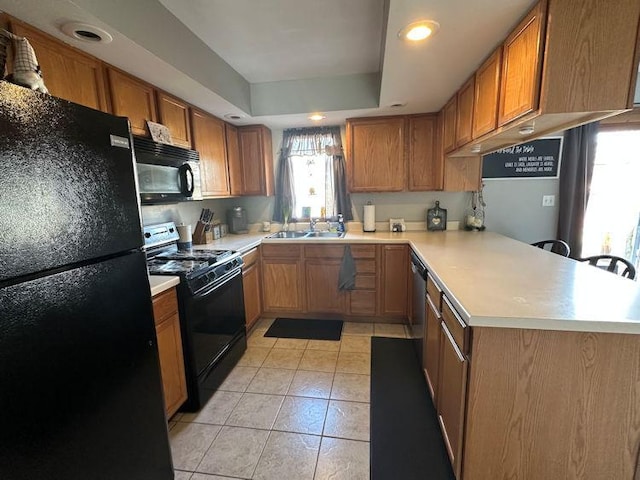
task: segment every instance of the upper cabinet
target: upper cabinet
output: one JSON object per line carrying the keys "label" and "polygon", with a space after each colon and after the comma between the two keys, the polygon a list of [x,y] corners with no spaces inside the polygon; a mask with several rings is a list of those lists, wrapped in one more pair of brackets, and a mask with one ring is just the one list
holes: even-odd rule
{"label": "upper cabinet", "polygon": [[113,68],[108,68],[108,76],[111,93],[112,113],[115,115],[128,117],[131,125],[131,130],[134,135],[139,135],[143,136],[147,134],[147,130],[146,121],[158,122],[158,118],[155,99],[154,88],[150,85],[138,79]]}
{"label": "upper cabinet", "polygon": [[201,185],[203,197],[229,196],[230,192],[226,149],[225,142],[225,123],[221,120],[197,109],[191,109],[192,136],[194,148],[200,155]]}
{"label": "upper cabinet", "polygon": [[347,119],[347,168],[349,180],[349,188],[351,192],[366,192],[401,191],[405,189],[405,116],[387,117]]}
{"label": "upper cabinet", "polygon": [[257,195],[270,196],[274,194],[274,182],[272,141],[271,132],[265,125],[253,125],[251,126],[243,126],[238,129],[238,137],[242,178],[242,195]]}
{"label": "upper cabinet", "polygon": [[225,122],[225,134],[226,140],[228,169],[229,169],[230,190],[230,194],[234,196],[243,195],[242,168],[239,146],[239,137],[238,128]]}
{"label": "upper cabinet", "polygon": [[409,139],[408,155],[409,159],[408,168],[408,190],[413,191],[441,190],[443,186],[443,157],[438,150],[439,145],[438,118],[437,114],[428,114],[409,117],[408,125]]}
{"label": "upper cabinet", "polygon": [[[444,151],[448,156],[467,157],[492,151],[614,115],[631,108],[640,52],[638,45],[638,28],[640,17],[640,3],[636,0],[620,0],[613,2],[574,0],[540,0],[508,36],[500,48],[487,59],[475,74],[475,89],[472,125],[472,141],[466,142],[466,129],[457,130],[458,141],[455,148],[451,147],[450,120],[444,122],[443,133]],[[452,102],[460,102],[465,87],[445,105],[442,112],[445,118],[451,118]],[[457,115],[465,114],[466,109],[458,104]],[[464,126],[467,120],[458,118],[455,125]],[[494,107],[497,103],[497,112],[494,123]]]}
{"label": "upper cabinet", "polygon": [[474,96],[475,80],[473,76],[461,87],[457,95],[457,110],[456,133],[456,146],[459,147],[469,143],[472,139],[474,104]]}
{"label": "upper cabinet", "polygon": [[[52,95],[95,109],[108,112],[109,108],[105,85],[103,65],[101,61],[63,43],[49,36],[20,22],[12,20],[10,27],[13,33],[28,38],[36,53],[37,59],[41,68],[46,87]],[[7,60],[10,64],[12,60],[10,56]]]}
{"label": "upper cabinet", "polygon": [[498,105],[499,97],[500,73],[502,54],[502,50],[499,48],[489,57],[477,71],[475,77],[475,91],[472,135],[474,139],[494,130],[496,128]]}
{"label": "upper cabinet", "polygon": [[503,46],[503,58],[498,116],[498,125],[501,126],[537,108],[540,82],[540,75],[542,67],[543,37],[545,23],[543,17],[546,10],[546,2],[543,1],[536,5],[507,38]]}
{"label": "upper cabinet", "polygon": [[442,139],[444,152],[448,153],[456,148],[456,131],[457,109],[457,95],[454,95],[447,103],[442,110],[443,120],[443,124]]}
{"label": "upper cabinet", "polygon": [[159,122],[167,127],[170,131],[173,144],[179,146],[186,148],[192,148],[189,108],[186,103],[161,91],[157,91]]}

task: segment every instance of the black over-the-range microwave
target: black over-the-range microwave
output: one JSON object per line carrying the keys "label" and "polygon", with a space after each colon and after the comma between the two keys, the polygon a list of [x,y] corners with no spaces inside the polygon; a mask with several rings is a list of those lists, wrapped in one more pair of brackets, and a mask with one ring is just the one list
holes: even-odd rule
{"label": "black over-the-range microwave", "polygon": [[199,155],[197,151],[155,142],[146,138],[133,136],[133,139],[141,204],[175,203],[183,201],[202,200]]}

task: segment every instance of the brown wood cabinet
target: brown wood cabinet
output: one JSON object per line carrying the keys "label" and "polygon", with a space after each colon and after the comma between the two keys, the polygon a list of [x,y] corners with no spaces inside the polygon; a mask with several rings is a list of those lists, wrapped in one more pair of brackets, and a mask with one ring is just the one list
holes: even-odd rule
{"label": "brown wood cabinet", "polygon": [[472,135],[474,139],[479,137],[496,129],[497,125],[497,116],[499,96],[500,76],[502,53],[501,47],[488,58],[476,72],[475,77],[475,94],[473,120],[473,128]]}
{"label": "brown wood cabinet", "polygon": [[434,114],[410,116],[408,126],[409,136],[408,161],[408,190],[413,191],[426,191],[441,190],[443,186],[443,172],[444,168],[443,157],[439,152],[438,117]]}
{"label": "brown wood cabinet", "polygon": [[184,102],[162,91],[158,91],[157,94],[159,123],[165,125],[170,131],[173,144],[186,148],[192,148],[189,106]]}
{"label": "brown wood cabinet", "polygon": [[457,94],[457,106],[456,129],[456,147],[460,147],[468,143],[472,140],[474,104],[475,84],[475,78],[472,77],[461,87]]}
{"label": "brown wood cabinet", "polygon": [[230,192],[228,172],[225,132],[225,123],[217,118],[194,108],[191,112],[192,135],[194,148],[200,153],[201,186],[203,197],[229,196]]}
{"label": "brown wood cabinet", "polygon": [[225,123],[225,131],[227,160],[229,173],[230,189],[230,194],[233,196],[238,196],[243,194],[243,177],[242,165],[240,156],[239,137],[238,128],[228,123]]}
{"label": "brown wood cabinet", "polygon": [[475,156],[471,157],[450,157],[445,160],[444,191],[476,191],[480,189],[482,182],[482,161],[480,156]]}
{"label": "brown wood cabinet", "polygon": [[283,244],[279,245],[265,243],[262,247],[262,277],[264,312],[285,312],[298,313],[303,311],[305,286],[301,255],[302,257],[302,247],[298,245]]}
{"label": "brown wood cabinet", "polygon": [[546,1],[542,1],[537,4],[506,39],[503,46],[503,56],[498,117],[498,125],[501,126],[527,113],[537,109],[539,96],[542,65],[542,53],[544,49],[544,34],[546,6]]}
{"label": "brown wood cabinet", "polygon": [[170,418],[187,399],[187,395],[181,335],[176,292],[175,287],[153,297],[153,307],[160,366],[167,418]]}
{"label": "brown wood cabinet", "polygon": [[[441,329],[440,294],[436,299],[429,291],[427,295],[424,337],[424,342],[423,367],[430,392],[436,408],[438,407],[438,386],[439,376]],[[426,283],[429,287],[429,278]],[[431,283],[435,285],[432,279]]]}
{"label": "brown wood cabinet", "polygon": [[241,256],[244,262],[243,271],[243,288],[245,312],[246,324],[246,329],[248,332],[262,314],[262,297],[261,289],[262,279],[259,249],[253,249]]}
{"label": "brown wood cabinet", "polygon": [[406,317],[408,312],[408,297],[410,272],[409,261],[408,245],[383,245],[381,255],[382,270],[381,281],[381,314]]}
{"label": "brown wood cabinet", "polygon": [[401,191],[406,188],[405,141],[405,116],[386,117],[347,119],[347,167],[349,188],[351,192]]}
{"label": "brown wood cabinet", "polygon": [[[52,95],[95,109],[108,112],[109,108],[106,90],[104,68],[101,61],[59,41],[48,35],[19,21],[11,20],[10,29],[16,34],[28,38],[36,53],[37,58],[42,71],[46,87]],[[12,56],[8,56],[7,61],[11,68]]]}
{"label": "brown wood cabinet", "polygon": [[272,196],[274,193],[274,182],[272,142],[271,132],[265,125],[252,125],[238,128],[238,134],[241,169],[241,186],[243,195],[255,195]]}
{"label": "brown wood cabinet", "polygon": [[329,313],[342,314],[345,310],[346,292],[339,290],[339,275],[342,261],[340,259],[324,258],[317,258],[311,259],[307,258],[305,261],[306,312],[311,313]]}
{"label": "brown wood cabinet", "polygon": [[112,113],[115,115],[128,117],[131,125],[131,130],[134,135],[147,135],[147,120],[157,122],[158,118],[156,107],[154,88],[150,85],[138,79],[116,69],[109,67],[107,70],[111,95]]}

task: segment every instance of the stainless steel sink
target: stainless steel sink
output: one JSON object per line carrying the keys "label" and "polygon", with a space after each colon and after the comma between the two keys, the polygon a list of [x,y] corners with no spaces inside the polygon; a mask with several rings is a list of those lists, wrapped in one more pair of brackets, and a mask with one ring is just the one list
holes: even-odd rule
{"label": "stainless steel sink", "polygon": [[266,238],[280,238],[284,239],[301,238],[305,237],[309,232],[303,231],[281,231],[270,235]]}
{"label": "stainless steel sink", "polygon": [[270,235],[266,238],[283,239],[296,239],[331,238],[343,238],[346,234],[343,232],[315,231],[280,231],[282,232],[277,232]]}
{"label": "stainless steel sink", "polygon": [[308,232],[305,237],[306,238],[342,238],[346,235],[345,234],[344,232],[339,232],[319,231],[315,231],[313,232]]}

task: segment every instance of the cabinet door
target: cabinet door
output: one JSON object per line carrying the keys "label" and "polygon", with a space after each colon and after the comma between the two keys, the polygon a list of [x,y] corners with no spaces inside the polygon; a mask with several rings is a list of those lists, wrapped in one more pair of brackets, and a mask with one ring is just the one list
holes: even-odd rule
{"label": "cabinet door", "polygon": [[475,98],[473,120],[473,139],[477,138],[494,130],[497,125],[498,98],[502,50],[499,48],[492,54],[476,72],[475,81]]}
{"label": "cabinet door", "polygon": [[409,262],[408,247],[405,245],[384,245],[382,248],[382,302],[381,315],[407,316],[408,308],[409,272]]}
{"label": "cabinet door", "polygon": [[480,189],[481,185],[481,171],[482,161],[480,156],[474,157],[453,157],[447,158],[445,165],[444,182],[444,191],[476,191]]}
{"label": "cabinet door", "polygon": [[239,140],[242,163],[242,174],[243,192],[247,195],[259,195],[264,194],[264,181],[265,167],[263,163],[263,154],[262,135],[260,129],[252,127],[240,129],[239,136]]}
{"label": "cabinet door", "polygon": [[405,117],[393,117],[391,118],[363,119],[352,119],[347,122],[347,130],[348,152],[347,159],[349,170],[349,184],[351,192],[389,191],[402,191],[405,187],[405,161],[404,157],[405,127]]}
{"label": "cabinet door", "polygon": [[425,115],[423,116],[410,117],[409,122],[409,159],[408,176],[409,190],[417,191],[428,190],[441,190],[443,186],[443,157],[437,153],[437,115]]}
{"label": "cabinet door", "polygon": [[243,172],[241,162],[239,147],[239,139],[238,128],[225,122],[225,131],[227,150],[227,156],[229,172],[230,191],[231,195],[240,195],[244,194],[243,185]]}
{"label": "cabinet door", "polygon": [[158,92],[158,98],[159,122],[166,126],[170,131],[173,144],[187,148],[192,148],[190,118],[188,105],[184,102],[163,92]]}
{"label": "cabinet door", "polygon": [[457,111],[457,95],[454,95],[445,106],[443,109],[443,130],[442,135],[443,149],[445,153],[450,152],[456,148],[456,133]]}
{"label": "cabinet door", "polygon": [[339,276],[341,264],[341,260],[333,259],[307,259],[305,263],[306,303],[306,311],[310,313],[344,313],[345,309],[345,292],[338,290]]}
{"label": "cabinet door", "polygon": [[183,354],[179,320],[178,314],[176,313],[156,326],[156,332],[161,372],[167,417],[171,417],[186,400],[187,396]]}
{"label": "cabinet door", "polygon": [[262,264],[263,274],[263,289],[264,311],[277,311],[302,312],[303,308],[302,296],[303,290],[302,277],[300,271],[300,263],[298,259],[264,259]]}
{"label": "cabinet door", "polygon": [[544,21],[543,16],[546,2],[539,2],[507,38],[503,45],[503,55],[498,116],[498,126],[501,126],[527,113],[537,109],[538,105],[541,76],[543,44],[542,34]]}
{"label": "cabinet door", "polygon": [[131,124],[131,130],[134,135],[139,135],[143,136],[147,134],[146,120],[158,122],[154,91],[153,87],[135,78],[114,69],[108,67],[108,75],[111,94],[112,112],[115,115],[128,117]]}
{"label": "cabinet door", "polygon": [[425,371],[427,381],[433,401],[437,409],[439,364],[440,352],[440,327],[441,317],[431,297],[427,295],[424,343],[423,367]]}
{"label": "cabinet door", "polygon": [[230,194],[225,141],[225,126],[224,122],[202,111],[192,109],[192,135],[194,148],[199,152],[202,188],[202,193],[204,197],[226,196]]}
{"label": "cabinet door", "polygon": [[261,279],[260,272],[260,263],[256,262],[243,271],[243,279],[244,301],[246,321],[246,329],[249,330],[258,319],[262,312],[262,307],[260,283]]}
{"label": "cabinet door", "polygon": [[438,394],[438,417],[447,449],[456,478],[460,479],[461,469],[461,456],[463,440],[464,413],[466,394],[468,361],[459,349],[444,322],[441,322],[440,363]]}
{"label": "cabinet door", "polygon": [[[35,51],[37,59],[42,71],[45,84],[50,93],[55,96],[92,108],[107,112],[109,111],[106,93],[103,64],[97,59],[81,52],[39,31],[18,22],[11,21],[11,30],[17,35],[27,37]],[[12,63],[10,57],[7,63]]]}
{"label": "cabinet door", "polygon": [[457,95],[457,110],[456,133],[456,147],[460,147],[472,141],[473,118],[475,83],[474,76],[462,86]]}

